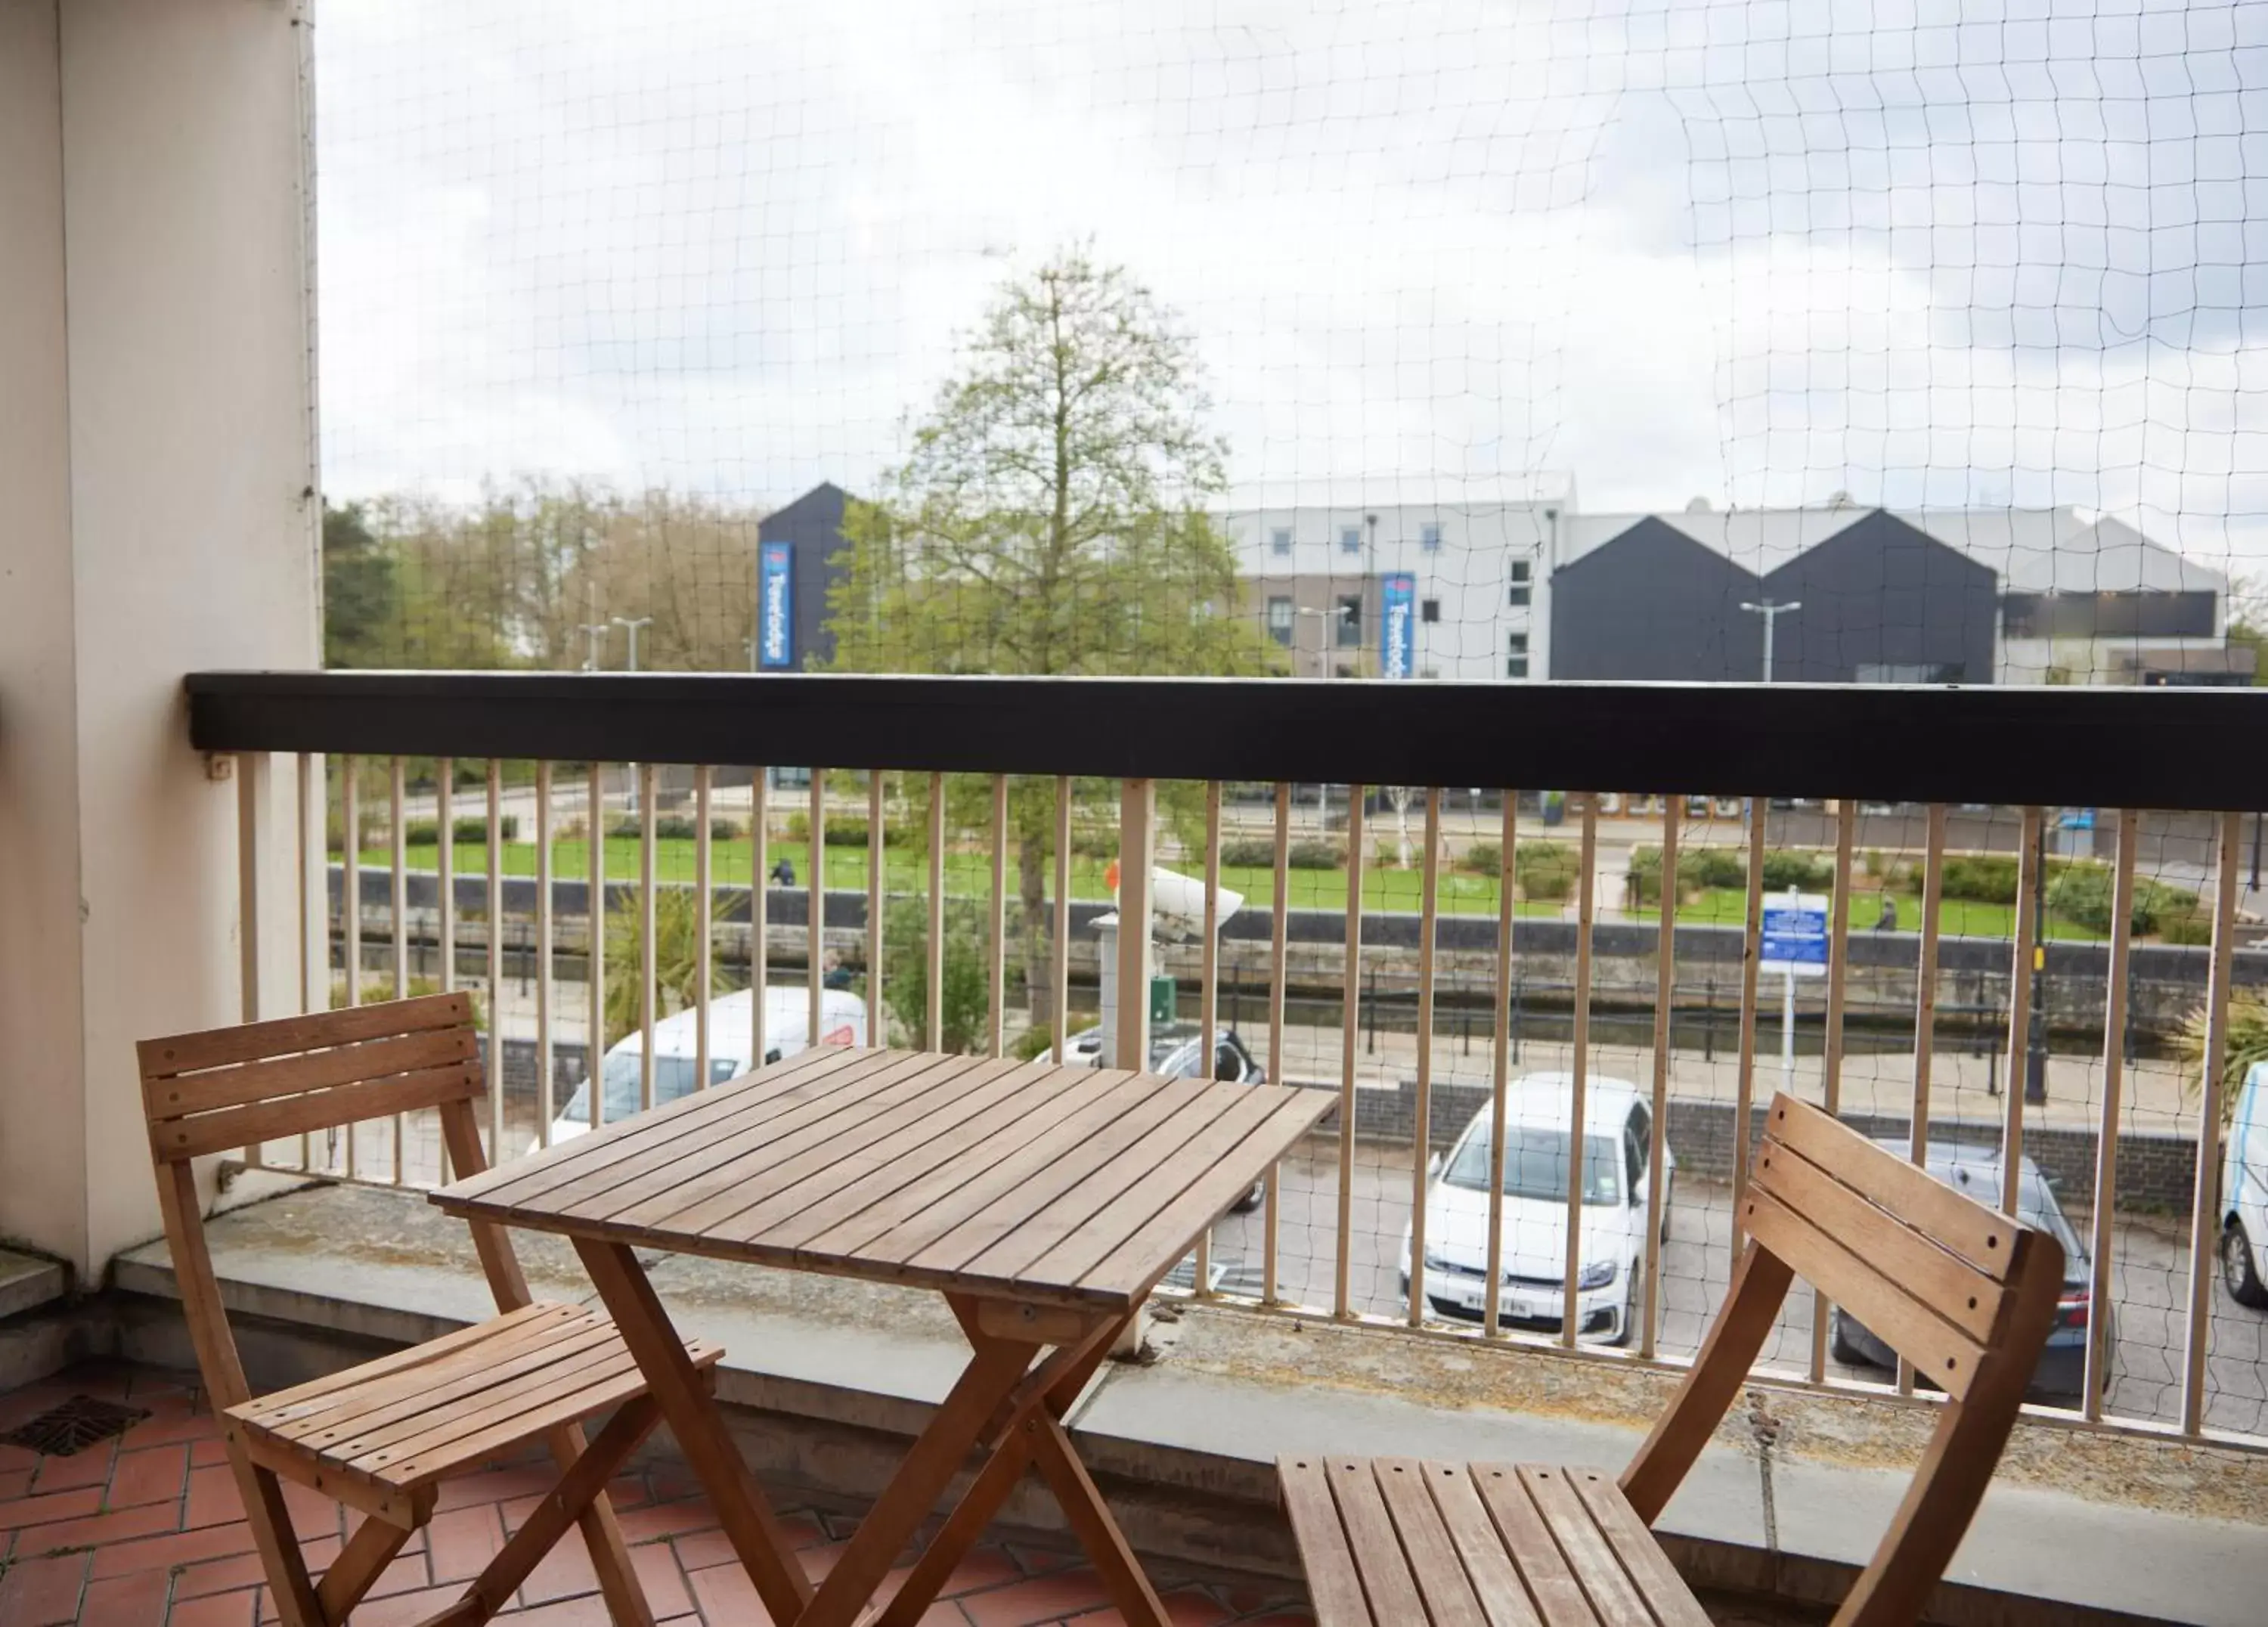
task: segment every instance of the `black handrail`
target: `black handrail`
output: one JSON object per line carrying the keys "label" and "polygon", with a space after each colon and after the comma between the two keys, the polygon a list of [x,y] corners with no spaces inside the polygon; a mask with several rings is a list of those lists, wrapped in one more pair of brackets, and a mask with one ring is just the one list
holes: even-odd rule
{"label": "black handrail", "polygon": [[220,672],[188,676],[191,741],[197,748],[915,769],[933,771],[1685,792],[1870,800],[2247,811],[2268,806],[2268,695],[2242,689],[1432,682],[482,672]]}

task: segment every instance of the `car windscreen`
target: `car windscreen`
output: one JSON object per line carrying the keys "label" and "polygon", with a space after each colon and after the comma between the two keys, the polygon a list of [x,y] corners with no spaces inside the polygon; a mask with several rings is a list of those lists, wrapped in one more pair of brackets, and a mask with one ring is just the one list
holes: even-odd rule
{"label": "car windscreen", "polygon": [[[1508,1134],[1506,1150],[1504,1190],[1507,1196],[1565,1203],[1567,1195],[1569,1137],[1564,1130],[1513,1126]],[[1582,1202],[1587,1204],[1615,1204],[1622,1199],[1615,1143],[1605,1137],[1585,1137]],[[1443,1177],[1452,1185],[1485,1191],[1489,1182],[1490,1152],[1485,1131],[1463,1138]]]}
{"label": "car windscreen", "polygon": [[[641,1102],[642,1058],[637,1052],[618,1052],[605,1057],[602,1072],[605,1086],[604,1123],[611,1123],[638,1113]],[[655,1062],[655,1105],[662,1105],[693,1093],[697,1077],[696,1058],[660,1056]],[[589,1082],[581,1083],[558,1116],[571,1122],[588,1123],[590,1109]],[[722,1083],[738,1075],[745,1065],[735,1058],[711,1057],[711,1084]]]}

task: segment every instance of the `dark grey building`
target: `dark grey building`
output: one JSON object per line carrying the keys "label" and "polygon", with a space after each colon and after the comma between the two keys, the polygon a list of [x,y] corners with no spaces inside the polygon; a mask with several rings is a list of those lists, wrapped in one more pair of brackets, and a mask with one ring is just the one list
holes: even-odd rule
{"label": "dark grey building", "polygon": [[1762,676],[1762,619],[1738,607],[1762,596],[1756,574],[1656,516],[1641,517],[1551,573],[1550,596],[1550,676],[1556,680],[1600,680],[1755,681]]}
{"label": "dark grey building", "polygon": [[1806,548],[1762,578],[1763,597],[1773,603],[1800,606],[1777,616],[1773,675],[1776,681],[1923,683],[1993,681],[1998,578],[1993,570],[1889,513],[1876,509]]}
{"label": "dark grey building", "polygon": [[827,664],[834,654],[834,637],[826,630],[830,589],[845,573],[847,562],[841,557],[848,545],[842,533],[849,495],[831,482],[823,482],[761,520],[758,529],[759,545],[785,545],[791,552],[792,667],[805,671]]}

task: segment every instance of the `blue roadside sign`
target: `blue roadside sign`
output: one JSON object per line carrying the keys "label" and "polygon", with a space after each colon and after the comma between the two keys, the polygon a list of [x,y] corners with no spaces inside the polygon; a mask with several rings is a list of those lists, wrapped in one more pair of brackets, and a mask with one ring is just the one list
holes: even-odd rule
{"label": "blue roadside sign", "polygon": [[1415,675],[1415,625],[1414,575],[1407,572],[1392,572],[1382,578],[1381,675],[1389,680],[1406,680]]}
{"label": "blue roadside sign", "polygon": [[1799,976],[1824,975],[1828,955],[1827,898],[1822,894],[1793,894],[1764,901],[1759,966],[1764,969],[1791,972]]}
{"label": "blue roadside sign", "polygon": [[758,643],[759,666],[765,669],[792,668],[795,661],[792,599],[792,548],[787,542],[763,542],[760,548],[760,620]]}

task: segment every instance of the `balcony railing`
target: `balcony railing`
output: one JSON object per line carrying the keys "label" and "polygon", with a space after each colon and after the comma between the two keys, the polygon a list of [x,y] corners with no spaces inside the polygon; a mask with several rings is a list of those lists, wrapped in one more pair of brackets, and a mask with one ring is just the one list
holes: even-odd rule
{"label": "balcony railing", "polygon": [[[1012,1045],[1018,828],[1044,837],[1043,967],[1059,1058],[1101,853],[1116,853],[1127,942],[1153,917],[1150,862],[1169,822],[1203,897],[1189,1015],[1213,1036],[1228,998],[1257,1019],[1266,1073],[1338,1091],[1336,1123],[1198,1251],[1187,1292],[1279,1314],[1329,1315],[1486,1342],[1541,1340],[1613,1359],[1680,1363],[1696,1345],[1741,1243],[1741,1191],[1764,1065],[1916,1157],[1950,1140],[1979,1149],[2003,1208],[2029,1205],[2028,1146],[2078,1214],[2066,1329],[2084,1424],[2253,1442],[2268,1437],[2261,1316],[2217,1289],[2225,1064],[2236,984],[2268,975],[2238,953],[2246,811],[2268,806],[2268,758],[2244,748],[2267,703],[2243,691],[1263,683],[1249,681],[335,673],[193,674],[190,735],[208,753],[295,755],[303,1001],[362,1000],[373,948],[394,992],[409,991],[421,953],[450,987],[476,938],[491,1049],[493,1158],[547,1144],[563,1108],[558,1088],[607,1049],[609,986],[634,979],[637,1108],[670,1093],[662,1074],[659,901],[692,887],[693,1089],[765,1052],[768,989],[802,977],[806,1033],[822,1037],[825,956],[860,967],[870,1022],[887,1024],[891,921],[918,920],[924,1002],[898,1023],[909,1043],[944,1042],[951,935],[979,948],[985,995],[976,1047],[999,1055]],[[1505,1219],[1535,1211],[1500,1137],[1482,1137],[1486,1178],[1445,1202],[1438,1160],[1476,1112],[1501,1125],[1515,1080],[1543,1059],[1569,1076],[1556,1220],[1542,1258]],[[1811,822],[1831,902],[1814,1056],[1792,1064],[1795,991],[1760,979],[1773,835]],[[249,1161],[345,1179],[426,1184],[444,1177],[438,1136],[412,1121],[381,1140],[247,1148]],[[2049,943],[2073,924],[2043,906],[2067,861],[2049,852],[2050,809],[2104,811],[2100,940]],[[1796,1307],[1766,1363],[1793,1382],[1916,1389],[1910,1368],[1867,1379],[1827,1305]],[[2004,847],[2016,875],[2007,909],[1943,931],[1964,856],[1951,833]],[[2136,947],[2136,910],[2151,869],[2194,884],[2189,946]],[[1345,894],[1297,907],[1294,838],[1344,843]],[[716,1045],[711,1003],[727,957],[754,991],[747,1056]],[[1146,1054],[1146,967],[1119,956],[1117,1054]],[[1878,892],[1919,907],[1906,935],[1852,919],[1852,895],[1889,842]],[[411,865],[412,759],[434,763],[431,873]],[[1643,844],[1638,893],[1605,925],[1603,852]],[[1397,847],[1410,822],[1408,909],[1390,909],[1366,842]],[[829,818],[865,828],[859,884],[828,883]],[[767,885],[783,820],[802,816],[806,866],[794,891]],[[1229,938],[1219,930],[1225,851],[1263,904]],[[1580,787],[1560,833],[1540,836],[1521,793]],[[248,772],[242,860],[248,905],[268,874]],[[1592,1182],[1588,1112],[1636,1131]],[[1375,975],[1385,961],[1408,991],[1381,1042]],[[919,827],[919,863],[891,872],[891,821]],[[1609,1213],[1643,1220],[1627,1264],[1604,1242]],[[1570,893],[1517,877],[1545,843]],[[2192,1000],[2201,1015],[2188,1054],[2161,1018]],[[2159,1028],[2138,1049],[2130,996],[2147,986]],[[602,1077],[579,1102],[592,1125],[615,1115]],[[810,764],[808,788],[780,790],[767,769]],[[1594,1091],[1623,1052],[1633,1093]],[[662,838],[674,784],[690,831]],[[1681,887],[1710,865],[1739,887]],[[1625,1332],[1628,1351],[1599,1351],[1596,1332]],[[1701,1055],[1679,1028],[1707,1012]],[[1377,788],[1416,787],[1397,814]],[[688,846],[690,876],[660,873]],[[516,842],[529,876],[504,875]]]}

